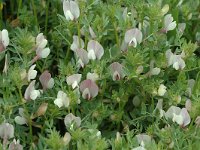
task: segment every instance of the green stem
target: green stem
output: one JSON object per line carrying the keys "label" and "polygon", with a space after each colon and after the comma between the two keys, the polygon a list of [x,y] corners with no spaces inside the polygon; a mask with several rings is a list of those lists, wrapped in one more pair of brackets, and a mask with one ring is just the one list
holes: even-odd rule
{"label": "green stem", "polygon": [[[1,5],[0,8],[0,21],[1,19],[0,24],[0,29],[2,29],[3,25],[3,19],[2,15],[3,5],[2,3],[0,3],[0,6],[1,4],[2,6]],[[2,7],[2,10],[1,8]]]}
{"label": "green stem", "polygon": [[19,2],[18,5],[18,7],[17,18],[19,18],[19,13],[21,8],[22,0],[17,1]]}
{"label": "green stem", "polygon": [[31,0],[31,2],[33,10],[35,23],[38,27],[38,25],[37,14],[34,2],[34,0]]}
{"label": "green stem", "polygon": [[47,0],[46,8],[46,12],[45,25],[45,33],[47,36],[47,28],[48,20],[48,16],[49,4],[49,0]]}
{"label": "green stem", "polygon": [[79,47],[81,48],[82,47],[81,42],[81,34],[80,30],[81,32],[80,25],[79,21],[75,22],[77,23],[77,28],[79,41]]}
{"label": "green stem", "polygon": [[120,48],[120,43],[117,31],[117,28],[114,22],[113,24],[115,32],[116,43],[117,43],[118,48]]}

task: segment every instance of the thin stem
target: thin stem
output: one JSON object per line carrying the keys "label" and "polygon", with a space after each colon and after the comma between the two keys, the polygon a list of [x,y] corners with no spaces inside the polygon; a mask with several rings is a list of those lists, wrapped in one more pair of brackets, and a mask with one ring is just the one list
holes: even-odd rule
{"label": "thin stem", "polygon": [[4,4],[0,3],[0,21],[1,19],[0,24],[0,29],[2,29],[3,25],[3,19],[2,15],[3,5]]}
{"label": "thin stem", "polygon": [[80,29],[81,31],[80,26],[80,25],[79,21],[75,22],[77,23],[77,28],[79,41],[79,47],[81,48],[82,47],[81,42],[81,34]]}
{"label": "thin stem", "polygon": [[18,7],[17,18],[19,18],[19,13],[21,8],[22,0],[19,0]]}
{"label": "thin stem", "polygon": [[31,0],[31,2],[33,9],[34,16],[35,24],[38,26],[37,14],[34,2],[34,0]]}
{"label": "thin stem", "polygon": [[47,36],[47,30],[48,18],[48,14],[49,10],[48,12],[49,8],[49,0],[47,0],[46,9],[46,13],[45,26],[45,33]]}
{"label": "thin stem", "polygon": [[119,49],[120,47],[120,43],[118,35],[117,28],[115,24],[116,23],[113,23],[115,34],[116,42]]}

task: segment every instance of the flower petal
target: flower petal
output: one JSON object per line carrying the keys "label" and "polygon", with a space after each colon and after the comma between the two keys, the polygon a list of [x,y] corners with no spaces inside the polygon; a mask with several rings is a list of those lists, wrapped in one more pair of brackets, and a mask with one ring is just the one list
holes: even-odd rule
{"label": "flower petal", "polygon": [[35,79],[35,78],[37,75],[37,71],[33,69],[36,67],[36,63],[35,65],[32,65],[29,70],[28,73],[28,81],[32,80],[30,79]]}
{"label": "flower petal", "polygon": [[15,119],[14,119],[17,124],[22,125],[27,124],[27,121],[24,117],[16,116]]}
{"label": "flower petal", "polygon": [[58,98],[54,100],[54,104],[58,106],[60,109],[63,105],[63,102],[61,98]]}
{"label": "flower petal", "polygon": [[111,74],[113,78],[113,80],[118,80],[124,78],[125,74],[124,75],[123,67],[120,63],[116,62],[113,62],[109,67],[109,68],[111,72]]}
{"label": "flower petal", "polygon": [[70,1],[70,10],[73,15],[75,19],[79,19],[78,18],[80,15],[80,10],[78,4],[74,1]]}
{"label": "flower petal", "polygon": [[125,37],[125,41],[126,43],[130,43],[130,41],[134,38],[138,41],[136,42],[140,44],[142,41],[142,32],[137,28],[133,28],[135,29],[131,29],[127,31],[126,30]]}
{"label": "flower petal", "polygon": [[88,64],[89,60],[88,58],[88,54],[86,50],[82,49],[78,49],[77,51],[76,49],[76,53],[78,57],[79,59],[80,57],[80,59],[84,65]]}
{"label": "flower petal", "polygon": [[1,38],[3,39],[1,39],[5,49],[9,44],[9,42],[8,31],[5,29],[3,29],[1,33],[2,33],[2,37]]}
{"label": "flower petal", "polygon": [[182,108],[180,114],[183,118],[183,127],[187,126],[191,121],[190,115],[189,114],[186,108]]}
{"label": "flower petal", "polygon": [[36,80],[33,80],[26,89],[25,91],[24,98],[27,100],[31,100],[31,97],[30,96],[32,91],[35,90],[35,86],[34,88]]}
{"label": "flower petal", "polygon": [[43,49],[38,51],[37,55],[41,58],[46,58],[50,53],[50,49],[49,48],[45,48]]}
{"label": "flower petal", "polygon": [[181,111],[181,109],[180,108],[175,106],[171,106],[167,111],[165,114],[166,119],[171,118],[172,119],[173,118],[173,114],[179,115]]}
{"label": "flower petal", "polygon": [[47,71],[45,71],[40,75],[39,79],[41,83],[44,90],[49,89],[47,88],[52,88],[54,84],[54,81],[52,77],[51,79],[51,73],[50,75],[49,71],[45,70]]}
{"label": "flower petal", "polygon": [[92,73],[88,72],[87,75],[87,77],[86,78],[91,80],[95,82],[96,81],[99,79],[99,75],[96,73]]}
{"label": "flower petal", "polygon": [[75,74],[71,75],[67,77],[66,76],[66,81],[68,85],[73,85],[75,81],[76,83],[77,81],[77,85],[81,80],[82,76],[81,74]]}
{"label": "flower petal", "polygon": [[[94,51],[96,57],[98,60],[100,60],[104,53],[104,50],[102,46],[99,42],[94,40],[90,40],[88,43],[87,48],[88,53],[90,53],[94,55],[91,56],[95,55],[93,53],[90,52],[93,51]],[[91,58],[95,58],[95,57],[91,57]],[[89,54],[88,55],[89,57]]]}
{"label": "flower petal", "polygon": [[80,40],[81,44],[79,42],[79,37],[76,35],[74,35],[73,38],[73,43],[71,45],[70,49],[75,52],[76,50],[80,48],[84,48],[84,42],[81,38]]}
{"label": "flower petal", "polygon": [[[84,91],[84,95],[88,94],[88,90],[89,92],[89,98],[93,98],[97,96],[98,94],[99,89],[95,82],[89,79],[82,81],[80,85],[80,90],[83,94]],[[89,89],[86,91],[84,90]],[[85,99],[85,96],[84,97]]]}

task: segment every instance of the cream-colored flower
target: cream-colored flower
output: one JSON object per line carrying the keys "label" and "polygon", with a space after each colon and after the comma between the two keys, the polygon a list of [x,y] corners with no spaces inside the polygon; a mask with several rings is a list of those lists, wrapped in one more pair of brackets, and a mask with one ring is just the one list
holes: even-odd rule
{"label": "cream-colored flower", "polygon": [[166,91],[167,87],[162,84],[160,84],[158,91],[158,95],[160,96],[164,96],[164,94],[165,94],[167,90]]}

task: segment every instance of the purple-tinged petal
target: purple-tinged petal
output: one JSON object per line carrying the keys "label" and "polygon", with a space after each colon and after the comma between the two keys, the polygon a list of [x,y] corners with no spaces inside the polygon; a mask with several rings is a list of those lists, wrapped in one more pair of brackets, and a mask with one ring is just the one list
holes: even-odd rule
{"label": "purple-tinged petal", "polygon": [[0,125],[0,136],[3,140],[5,138],[8,139],[15,137],[14,136],[14,126],[11,124],[7,123],[3,123],[1,124]]}
{"label": "purple-tinged petal", "polygon": [[70,49],[75,52],[77,49],[84,48],[84,41],[81,39],[80,38],[81,46],[79,42],[79,37],[75,35],[73,37],[73,43],[71,45]]}
{"label": "purple-tinged petal", "polygon": [[75,74],[71,75],[67,77],[66,76],[66,81],[68,85],[72,85],[73,89],[77,86],[78,86],[78,84],[81,80],[82,75],[80,74]]}
{"label": "purple-tinged petal", "polygon": [[70,10],[75,19],[79,19],[78,18],[80,15],[80,10],[78,4],[74,1],[70,1]]}
{"label": "purple-tinged petal", "polygon": [[140,143],[144,142],[144,144],[152,142],[151,141],[151,137],[149,135],[143,134],[140,134],[136,135],[136,137],[137,139],[139,144],[142,144]]}
{"label": "purple-tinged petal", "polygon": [[[88,58],[88,54],[86,50],[82,49],[78,49],[77,51],[76,49],[76,53],[78,57],[81,61],[82,64],[83,62],[83,65],[84,65],[88,64],[89,60]],[[82,67],[83,67],[83,66],[82,66]]]}
{"label": "purple-tinged petal", "polygon": [[184,127],[188,125],[191,121],[190,115],[189,114],[186,108],[182,108],[180,114],[183,118],[183,125],[182,126]]}
{"label": "purple-tinged petal", "polygon": [[23,146],[19,143],[19,140],[16,141],[14,138],[13,142],[10,143],[9,146],[8,150],[23,150]]}
{"label": "purple-tinged petal", "polygon": [[94,51],[95,55],[98,60],[100,60],[104,53],[104,50],[102,46],[99,42],[94,40],[90,40],[88,43],[87,47],[87,51],[90,52],[90,51]]}
{"label": "purple-tinged petal", "polygon": [[[133,28],[135,29],[131,29],[127,31],[126,30],[125,37],[125,42],[130,45],[134,45],[133,46],[137,45],[138,42],[140,44],[142,41],[142,32],[137,28]],[[131,43],[134,42],[136,43]]]}
{"label": "purple-tinged petal", "polygon": [[66,115],[64,119],[65,126],[69,128],[71,127],[72,123],[75,123],[76,127],[80,127],[81,123],[81,118],[79,117],[74,116],[71,112],[70,114]]}
{"label": "purple-tinged petal", "polygon": [[63,8],[64,14],[67,20],[72,20],[77,19],[80,15],[80,10],[78,4],[76,2],[69,0],[65,1],[67,0],[64,0],[63,3]]}
{"label": "purple-tinged petal", "polygon": [[35,90],[35,84],[36,80],[33,80],[26,89],[25,91],[24,98],[27,100],[31,100],[31,92]]}
{"label": "purple-tinged petal", "polygon": [[175,106],[171,106],[167,111],[165,114],[166,119],[171,118],[172,119],[173,118],[173,114],[179,115],[181,111],[181,109],[180,108]]}
{"label": "purple-tinged petal", "polygon": [[191,111],[192,107],[192,104],[190,99],[187,99],[185,104],[185,108],[189,111]]}
{"label": "purple-tinged petal", "polygon": [[119,80],[123,78],[125,77],[123,76],[125,76],[123,71],[123,67],[120,63],[116,62],[114,62],[109,66],[114,82],[115,80]]}
{"label": "purple-tinged petal", "polygon": [[42,85],[44,91],[45,90],[49,88],[52,88],[53,86],[51,85],[54,85],[54,81],[52,80],[51,75],[49,72],[50,71],[45,70],[47,71],[45,71],[40,75],[39,79]]}
{"label": "purple-tinged petal", "polygon": [[95,33],[91,27],[90,25],[89,27],[89,31],[91,38],[95,39],[96,38],[96,34]]}
{"label": "purple-tinged petal", "polygon": [[88,100],[97,96],[98,94],[99,89],[95,82],[89,79],[82,81],[80,85],[80,90],[82,93],[85,99],[89,99]]}

